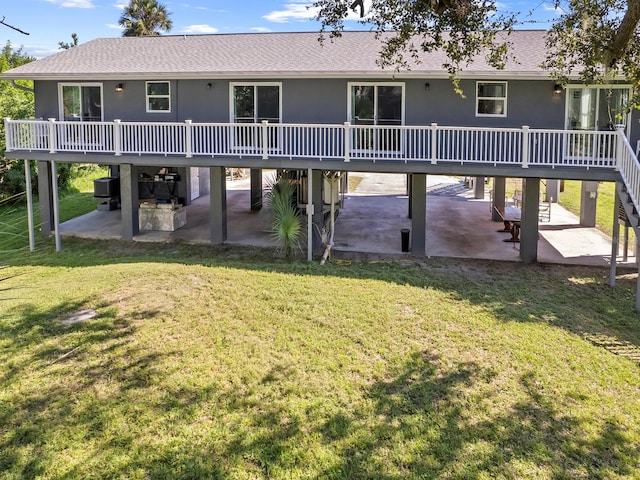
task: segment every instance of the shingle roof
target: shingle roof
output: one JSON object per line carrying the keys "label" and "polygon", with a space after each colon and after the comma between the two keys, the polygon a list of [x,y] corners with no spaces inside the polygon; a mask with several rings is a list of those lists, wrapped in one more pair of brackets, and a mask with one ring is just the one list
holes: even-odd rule
{"label": "shingle roof", "polygon": [[[94,40],[70,49],[6,72],[1,76],[10,79],[101,79],[239,78],[326,77],[371,77],[448,76],[442,67],[444,56],[441,52],[420,55],[421,62],[412,66],[410,70],[396,71],[392,68],[383,69],[376,63],[382,45],[372,32],[344,32],[342,37],[334,40],[327,39],[320,45],[318,32],[299,33],[266,33],[104,38]],[[514,31],[508,39],[512,44],[511,52],[518,61],[508,63],[503,71],[496,71],[481,57],[462,72],[460,76],[549,77],[540,67],[545,55],[545,31],[538,30]]]}

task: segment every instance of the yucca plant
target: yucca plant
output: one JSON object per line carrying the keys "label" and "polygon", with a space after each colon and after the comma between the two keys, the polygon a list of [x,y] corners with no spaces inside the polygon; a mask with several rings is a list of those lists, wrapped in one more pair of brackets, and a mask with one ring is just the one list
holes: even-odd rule
{"label": "yucca plant", "polygon": [[280,249],[284,251],[285,257],[290,258],[296,249],[300,249],[300,237],[302,229],[300,213],[294,202],[294,198],[296,191],[296,184],[294,180],[282,175],[268,186],[266,197],[268,205],[271,207],[272,219],[271,235]]}

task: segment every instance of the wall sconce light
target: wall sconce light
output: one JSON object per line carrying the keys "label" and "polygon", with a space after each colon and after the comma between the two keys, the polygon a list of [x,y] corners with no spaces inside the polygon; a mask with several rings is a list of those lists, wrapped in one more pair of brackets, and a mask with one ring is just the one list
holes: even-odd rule
{"label": "wall sconce light", "polygon": [[426,83],[425,84],[425,90],[428,91],[430,90],[430,83],[428,82]]}
{"label": "wall sconce light", "polygon": [[208,82],[206,85],[206,89],[209,90],[211,90],[213,86],[213,83],[212,82]]}
{"label": "wall sconce light", "polygon": [[122,92],[124,90],[124,86],[123,83],[120,83],[116,85],[115,90],[117,92]]}
{"label": "wall sconce light", "polygon": [[557,83],[554,86],[554,88],[553,93],[556,95],[560,95],[562,92],[562,85]]}

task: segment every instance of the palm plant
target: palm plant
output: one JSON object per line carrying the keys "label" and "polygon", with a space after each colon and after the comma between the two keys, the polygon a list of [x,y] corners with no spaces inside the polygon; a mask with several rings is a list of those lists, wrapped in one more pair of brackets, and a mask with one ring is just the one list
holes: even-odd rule
{"label": "palm plant", "polygon": [[170,14],[164,5],[160,4],[157,0],[130,0],[130,3],[124,9],[119,21],[119,25],[123,27],[123,36],[155,36],[159,35],[163,32],[168,32],[172,26],[172,22],[169,17]]}
{"label": "palm plant", "polygon": [[300,213],[294,203],[294,196],[296,192],[296,185],[295,181],[285,176],[280,176],[268,186],[266,196],[268,205],[270,206],[273,218],[272,222],[271,233],[272,237],[276,242],[279,248],[283,250],[285,257],[290,258],[296,249],[300,249],[300,236],[302,232],[302,226],[300,217]]}

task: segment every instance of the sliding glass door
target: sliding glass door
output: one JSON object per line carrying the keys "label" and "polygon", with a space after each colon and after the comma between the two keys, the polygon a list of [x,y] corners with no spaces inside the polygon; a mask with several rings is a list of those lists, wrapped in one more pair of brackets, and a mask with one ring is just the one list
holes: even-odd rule
{"label": "sliding glass door", "polygon": [[[401,126],[404,122],[403,84],[387,84],[361,83],[349,85],[349,114],[351,124],[357,126]],[[370,150],[392,152],[401,150],[401,134],[400,129],[362,128],[354,129],[352,146],[356,150]]]}

